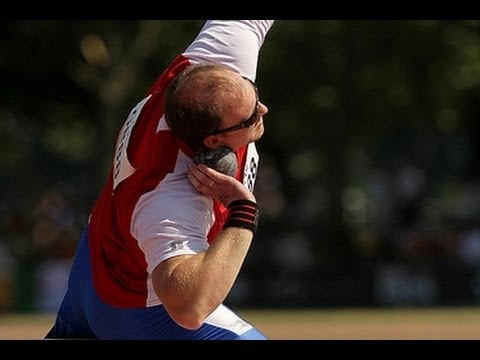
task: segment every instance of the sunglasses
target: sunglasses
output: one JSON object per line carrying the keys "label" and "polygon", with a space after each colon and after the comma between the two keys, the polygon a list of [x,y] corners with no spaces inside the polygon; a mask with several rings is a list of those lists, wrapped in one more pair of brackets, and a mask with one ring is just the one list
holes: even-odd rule
{"label": "sunglasses", "polygon": [[236,125],[226,128],[214,131],[215,132],[210,133],[210,135],[214,135],[222,133],[234,131],[253,126],[257,121],[258,119],[258,111],[260,107],[259,96],[258,88],[257,87],[255,83],[251,82],[254,87],[256,95],[256,102],[255,109],[251,116],[240,123]]}

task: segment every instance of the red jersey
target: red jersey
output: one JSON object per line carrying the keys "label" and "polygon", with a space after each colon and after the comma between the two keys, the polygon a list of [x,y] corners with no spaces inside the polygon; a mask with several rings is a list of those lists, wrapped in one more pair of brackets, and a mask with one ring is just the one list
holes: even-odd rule
{"label": "red jersey", "polygon": [[[154,268],[161,262],[173,256],[196,253],[207,250],[209,245],[223,226],[227,212],[220,203],[198,193],[186,176],[193,153],[182,141],[171,132],[164,118],[164,93],[170,81],[186,67],[192,64],[206,61],[221,63],[254,81],[256,76],[258,54],[265,36],[274,21],[266,20],[246,20],[241,22],[217,21],[207,22],[191,45],[170,64],[150,88],[145,97],[133,107],[118,135],[111,172],[89,218],[89,243],[95,289],[102,299],[112,305],[122,307],[147,307],[161,304],[153,288],[151,274]],[[253,191],[259,159],[254,142],[236,151],[239,167],[235,176]]]}

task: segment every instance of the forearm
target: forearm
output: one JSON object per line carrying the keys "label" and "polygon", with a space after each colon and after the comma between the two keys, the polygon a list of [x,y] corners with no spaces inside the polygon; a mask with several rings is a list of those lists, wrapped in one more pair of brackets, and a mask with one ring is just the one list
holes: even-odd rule
{"label": "forearm", "polygon": [[[229,227],[223,230],[217,237],[215,241],[206,252],[191,256],[184,256],[170,259],[159,265],[153,274],[154,286],[164,306],[175,321],[185,327],[193,329],[199,327],[206,317],[225,300],[237,277],[250,247],[253,235],[251,230],[233,227]],[[168,271],[164,270],[168,267]]]}

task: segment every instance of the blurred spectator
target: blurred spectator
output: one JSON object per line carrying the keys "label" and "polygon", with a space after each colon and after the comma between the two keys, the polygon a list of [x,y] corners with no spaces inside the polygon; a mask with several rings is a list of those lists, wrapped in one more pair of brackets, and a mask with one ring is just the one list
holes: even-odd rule
{"label": "blurred spectator", "polygon": [[36,220],[32,232],[32,239],[34,248],[38,249],[42,256],[36,270],[34,284],[35,299],[33,304],[34,310],[44,312],[55,312],[59,307],[62,299],[67,287],[68,275],[76,244],[75,220],[73,210],[63,194],[57,190],[50,190],[45,193],[37,204],[34,209],[34,216]]}
{"label": "blurred spectator", "polygon": [[459,238],[458,251],[460,258],[464,261],[466,265],[475,269],[480,269],[480,225],[476,225],[459,234]]}
{"label": "blurred spectator", "polygon": [[[56,309],[66,288],[66,278],[76,245],[76,241],[78,234],[75,224],[75,215],[61,188],[55,188],[44,193],[29,212],[19,208],[17,212],[8,215],[6,223],[6,243],[9,247],[12,263],[8,266],[12,280],[10,296],[13,300],[8,303],[8,293],[1,291],[5,298],[0,299],[0,303],[4,303],[8,311],[22,312],[39,311],[52,311]],[[2,271],[8,264],[0,252],[0,279]]]}
{"label": "blurred spectator", "polygon": [[0,313],[6,312],[11,308],[13,300],[12,292],[13,284],[13,277],[14,265],[15,265],[13,257],[10,251],[6,245],[2,242],[0,242]]}

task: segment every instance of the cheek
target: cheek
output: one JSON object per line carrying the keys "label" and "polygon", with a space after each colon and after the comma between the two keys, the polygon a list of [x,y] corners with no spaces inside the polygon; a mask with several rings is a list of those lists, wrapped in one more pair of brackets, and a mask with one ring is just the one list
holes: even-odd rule
{"label": "cheek", "polygon": [[227,140],[229,141],[224,141],[224,145],[228,147],[234,151],[238,150],[238,148],[239,148],[245,144],[245,143],[242,138],[232,136],[232,137]]}
{"label": "cheek", "polygon": [[255,140],[259,138],[263,135],[265,130],[263,122],[263,118],[257,125],[254,130],[255,130]]}
{"label": "cheek", "polygon": [[237,136],[235,136],[232,140],[231,138],[230,144],[231,148],[233,148],[237,149],[248,144],[249,143],[255,141],[259,139],[261,135],[259,135],[258,130],[260,129],[254,129],[256,130],[251,129],[251,131],[247,133]]}

